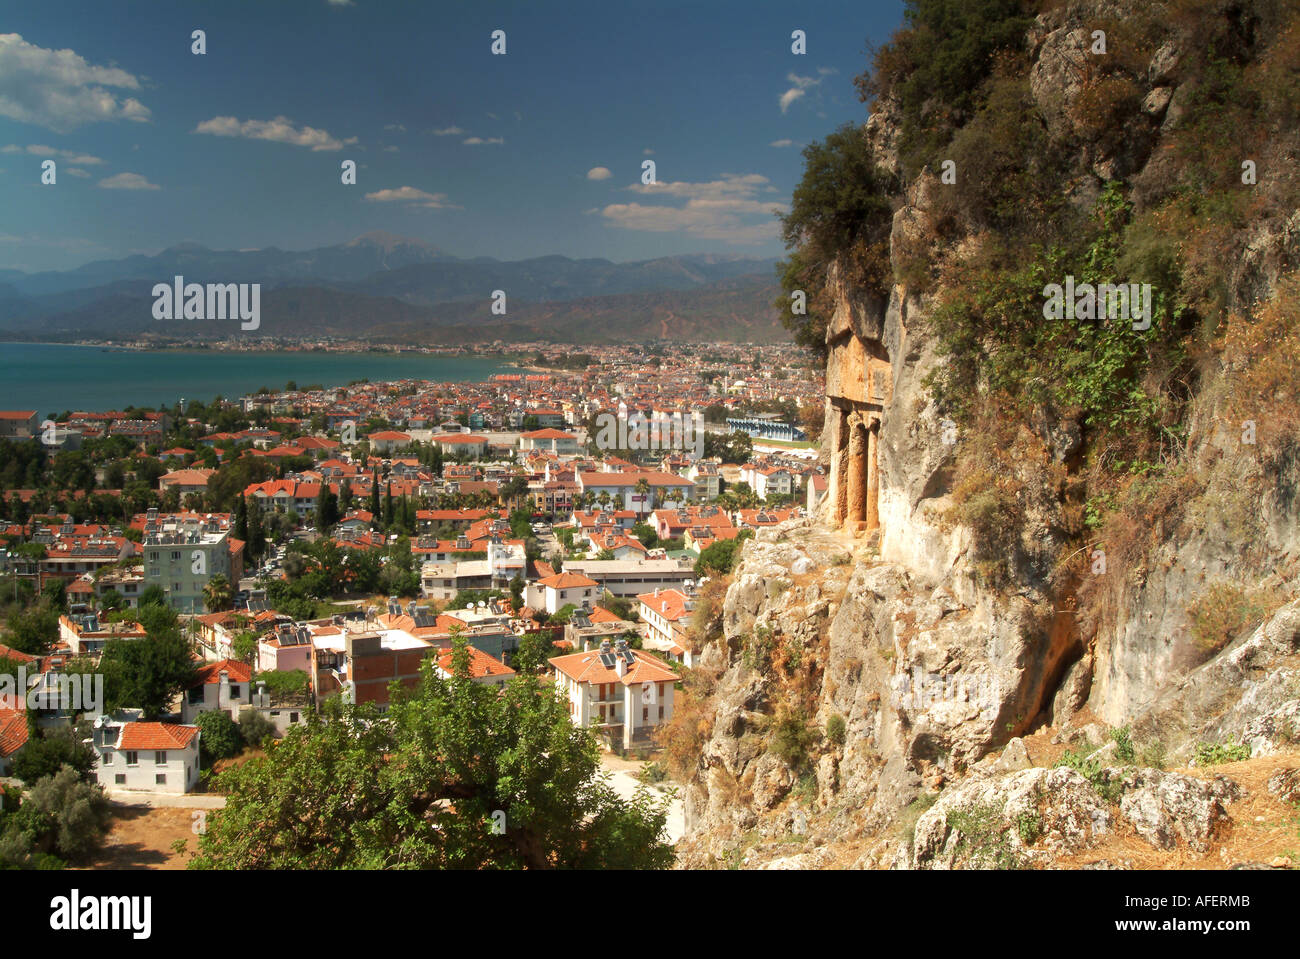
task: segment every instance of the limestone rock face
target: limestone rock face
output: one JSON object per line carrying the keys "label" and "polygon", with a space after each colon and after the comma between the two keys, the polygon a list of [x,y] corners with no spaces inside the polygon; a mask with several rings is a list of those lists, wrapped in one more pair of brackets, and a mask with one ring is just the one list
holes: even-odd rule
{"label": "limestone rock face", "polygon": [[1246,639],[1167,687],[1150,706],[1131,719],[1133,741],[1159,740],[1171,744],[1170,757],[1177,760],[1190,759],[1198,742],[1246,741],[1257,754],[1275,751],[1283,744],[1288,720],[1296,714],[1295,691],[1300,680],[1300,671],[1293,664],[1295,654],[1300,651],[1300,599],[1281,608]]}
{"label": "limestone rock face", "polygon": [[1295,803],[1300,802],[1300,769],[1293,768],[1281,769],[1271,776],[1267,784],[1267,790],[1285,803]]}
{"label": "limestone rock face", "polygon": [[1226,804],[1240,798],[1241,790],[1237,784],[1220,775],[1210,782],[1184,775],[1143,768],[1125,776],[1123,782],[1126,791],[1120,803],[1121,815],[1133,825],[1140,836],[1158,848],[1171,849],[1181,840],[1198,852],[1204,852],[1211,837],[1220,823],[1228,819]]}
{"label": "limestone rock face", "polygon": [[1032,844],[1060,854],[1078,851],[1113,828],[1112,812],[1089,782],[1074,769],[1062,768],[1050,769],[1036,768],[993,779],[973,779],[949,790],[917,820],[912,847],[896,864],[903,869],[950,869],[962,865],[989,868],[1021,864],[1044,856],[1029,849]]}
{"label": "limestone rock face", "polygon": [[[1118,577],[1110,620],[1082,616],[1089,581],[1060,576],[1061,555],[1076,546],[1064,487],[1084,470],[1085,427],[1067,413],[1044,409],[1024,425],[1026,455],[1007,468],[1023,519],[1007,558],[1008,581],[994,589],[979,571],[972,532],[952,517],[955,452],[966,439],[939,411],[925,382],[943,363],[930,327],[937,297],[900,281],[880,292],[854,286],[849,270],[833,264],[827,273],[826,410],[822,457],[828,469],[828,492],[815,516],[763,531],[744,545],[722,605],[722,634],[705,644],[698,667],[716,678],[699,768],[684,789],[688,836],[679,849],[686,864],[714,864],[741,843],[787,829],[794,805],[822,826],[807,841],[863,842],[841,865],[952,868],[985,856],[1037,866],[1089,846],[1119,823],[1159,848],[1205,849],[1235,796],[1229,786],[1153,771],[1109,770],[1124,800],[1110,804],[1078,771],[1032,767],[1035,731],[1051,722],[1055,741],[1118,763],[1109,728],[1129,725],[1134,745],[1163,744],[1171,763],[1189,762],[1198,742],[1245,741],[1256,755],[1285,750],[1300,736],[1300,600],[1292,600],[1208,659],[1198,654],[1187,610],[1217,582],[1250,574],[1288,599],[1300,595],[1300,495],[1300,458],[1280,475],[1267,474],[1244,450],[1223,400],[1208,390],[1192,399],[1186,453],[1188,469],[1208,478],[1179,525],[1153,515],[1148,561]],[[1079,116],[1088,92],[1079,67],[1099,21],[1122,22],[1141,6],[1139,0],[1068,0],[1039,15],[1028,32],[1029,91],[1049,125],[1080,157],[1060,193],[1086,212],[1112,177],[1128,178],[1137,209],[1160,199],[1171,181],[1160,138],[1183,122],[1198,93],[1184,77],[1188,41],[1171,27],[1131,92],[1133,128],[1121,137],[1088,134]],[[1300,254],[1300,210],[1261,213],[1242,262],[1225,265],[1230,300],[1244,303],[1270,290]],[[895,266],[941,245],[933,224],[941,184],[925,170],[896,197],[889,251]],[[876,104],[862,131],[878,165],[899,174],[900,107],[887,97]],[[815,868],[822,855],[774,842],[767,853],[748,852],[751,866],[768,857],[788,868]],[[805,723],[802,756],[776,749],[777,723]],[[996,809],[996,838],[965,835],[947,817],[974,829],[987,806]],[[938,802],[918,817],[911,846],[894,829],[938,793]],[[845,722],[842,744],[824,734],[832,716]]]}

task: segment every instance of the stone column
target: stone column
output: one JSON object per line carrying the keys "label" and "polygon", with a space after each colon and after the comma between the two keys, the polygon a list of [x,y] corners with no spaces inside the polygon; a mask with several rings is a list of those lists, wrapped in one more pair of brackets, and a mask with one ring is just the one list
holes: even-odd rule
{"label": "stone column", "polygon": [[867,518],[867,495],[868,449],[867,432],[859,419],[850,426],[848,458],[846,469],[847,479],[847,505],[848,511],[846,523],[850,530],[856,532]]}
{"label": "stone column", "polygon": [[879,515],[879,472],[878,468],[880,424],[878,419],[872,423],[870,430],[865,433],[868,444],[868,453],[866,457],[866,500],[865,515],[866,529],[871,530],[878,528],[880,524]]}

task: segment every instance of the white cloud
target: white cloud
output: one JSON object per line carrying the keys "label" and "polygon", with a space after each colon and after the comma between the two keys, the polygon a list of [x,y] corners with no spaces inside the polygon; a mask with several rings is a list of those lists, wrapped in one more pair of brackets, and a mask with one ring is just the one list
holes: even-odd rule
{"label": "white cloud", "polygon": [[451,136],[462,135],[465,131],[457,126],[454,125],[446,127],[432,130],[433,135],[438,136]]}
{"label": "white cloud", "polygon": [[278,116],[270,121],[249,120],[241,122],[236,117],[218,116],[198,124],[193,132],[221,136],[264,140],[308,147],[314,152],[341,150],[344,146],[357,143],[357,137],[340,140],[325,131],[307,126],[296,128],[288,117]]}
{"label": "white cloud", "polygon": [[684,205],[654,205],[637,202],[607,205],[600,210],[602,217],[613,225],[627,229],[650,232],[683,231],[695,237],[741,244],[756,244],[776,237],[779,231],[774,214],[783,211],[783,205],[758,198],[759,193],[775,192],[767,178],[757,174],[723,174],[719,180],[698,183],[680,182],[662,182],[650,185],[632,184],[627,190],[643,195],[686,200]]}
{"label": "white cloud", "polygon": [[160,190],[160,187],[148,181],[146,177],[135,173],[124,172],[99,181],[98,187],[109,189],[136,190]]}
{"label": "white cloud", "polygon": [[133,74],[119,68],[93,66],[71,49],[56,50],[43,48],[27,42],[18,34],[0,34],[0,116],[45,127],[63,134],[87,123],[124,119],[145,122],[152,112],[135,98],[118,95],[107,88],[138,90],[141,84]]}
{"label": "white cloud", "polygon": [[433,209],[441,209],[445,208],[456,209],[460,208],[446,202],[448,195],[441,193],[434,194],[409,186],[404,186],[394,189],[386,189],[364,195],[366,200],[376,202],[393,202],[410,203],[419,207]]}
{"label": "white cloud", "polygon": [[611,178],[613,174],[608,168],[601,166],[596,166],[589,170],[586,175],[586,179],[595,181],[604,180]]}
{"label": "white cloud", "polygon": [[786,112],[791,104],[806,95],[807,90],[816,87],[823,81],[819,78],[802,77],[792,72],[787,77],[788,82],[792,84],[779,98],[779,103],[782,114]]}
{"label": "white cloud", "polygon": [[354,5],[353,0],[327,0],[328,5],[335,7],[345,7]]}
{"label": "white cloud", "polygon": [[395,146],[390,145],[383,148],[383,152],[392,152],[394,153],[399,152],[399,148]]}
{"label": "white cloud", "polygon": [[105,162],[97,157],[80,153],[76,151],[54,148],[45,145],[33,144],[25,147],[11,144],[0,149],[0,153],[26,153],[32,155],[44,157],[58,157],[82,165],[100,165]]}
{"label": "white cloud", "polygon": [[464,145],[499,145],[504,143],[504,139],[500,137],[481,138],[477,136],[473,136],[462,141]]}
{"label": "white cloud", "polygon": [[92,174],[82,169],[73,167],[65,170],[65,173],[69,175],[81,178],[89,178]]}
{"label": "white cloud", "polygon": [[779,139],[771,142],[769,145],[775,148],[785,148],[794,145],[794,141],[790,139]]}
{"label": "white cloud", "polygon": [[384,130],[405,133],[407,128],[401,124],[388,124],[384,126]]}

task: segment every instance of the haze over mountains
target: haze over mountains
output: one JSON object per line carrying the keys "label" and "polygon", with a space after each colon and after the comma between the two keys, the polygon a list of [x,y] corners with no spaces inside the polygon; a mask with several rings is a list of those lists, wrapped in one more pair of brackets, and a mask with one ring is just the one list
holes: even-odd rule
{"label": "haze over mountains", "polygon": [[[550,256],[517,261],[457,258],[423,242],[377,231],[342,244],[299,252],[276,249],[217,251],[190,242],[153,254],[92,262],[70,271],[35,273],[0,271],[0,330],[24,338],[103,338],[122,334],[222,338],[238,333],[237,321],[159,321],[152,318],[152,287],[181,275],[187,283],[261,283],[261,336],[339,336],[407,343],[540,339],[598,343],[664,338],[768,341],[785,338],[775,306],[774,260],[712,254],[683,255],[629,263]],[[507,315],[493,315],[489,308],[494,289],[507,293]]]}

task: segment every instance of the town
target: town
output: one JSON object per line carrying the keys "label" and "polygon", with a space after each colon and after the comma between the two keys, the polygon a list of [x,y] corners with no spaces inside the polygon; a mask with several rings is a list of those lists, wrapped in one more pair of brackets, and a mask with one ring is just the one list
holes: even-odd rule
{"label": "town", "polygon": [[[308,723],[329,700],[387,708],[394,690],[416,686],[424,663],[449,680],[457,643],[465,647],[472,681],[498,687],[526,670],[563,701],[573,724],[590,730],[613,756],[659,770],[657,733],[673,721],[674,694],[701,651],[696,609],[720,602],[721,581],[746,537],[813,510],[827,489],[812,443],[820,426],[819,387],[790,348],[718,345],[691,363],[667,368],[655,348],[537,349],[532,372],[498,374],[484,383],[362,382],[343,387],[267,388],[243,397],[159,410],[0,412],[1,600],[7,605],[0,675],[27,687],[0,704],[0,774],[20,783],[54,771],[75,754],[111,799],[204,792],[211,767]],[[677,428],[637,444],[638,423],[701,424],[694,440]],[[93,674],[104,692],[98,698],[57,694]],[[144,655],[144,647],[169,642],[167,655]]]}

